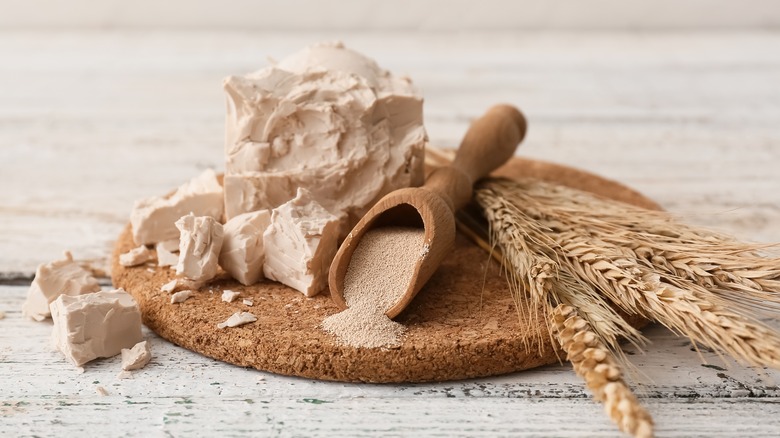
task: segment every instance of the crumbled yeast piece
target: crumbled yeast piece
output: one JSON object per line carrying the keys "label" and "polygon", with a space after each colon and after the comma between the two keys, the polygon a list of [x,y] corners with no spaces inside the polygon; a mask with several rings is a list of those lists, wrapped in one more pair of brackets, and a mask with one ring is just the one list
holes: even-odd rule
{"label": "crumbled yeast piece", "polygon": [[28,291],[26,300],[23,306],[22,312],[27,317],[39,321],[43,321],[51,315],[49,305],[62,294],[72,296],[99,291],[101,288],[92,274],[74,261],[71,253],[66,251],[63,259],[38,266],[35,277]]}
{"label": "crumbled yeast piece", "polygon": [[195,217],[192,213],[180,218],[174,225],[180,230],[180,242],[179,246],[180,254],[176,270],[177,274],[181,274],[190,279],[204,282],[212,279],[217,273],[219,253],[223,242],[223,226],[213,218],[208,216]]}
{"label": "crumbled yeast piece", "polygon": [[176,288],[178,284],[178,279],[175,279],[165,284],[161,287],[161,291],[171,293],[173,293]]}
{"label": "crumbled yeast piece", "polygon": [[195,290],[199,290],[202,286],[204,282],[196,281],[182,278],[178,278],[168,282],[161,287],[161,291],[169,293],[184,289]]}
{"label": "crumbled yeast piece", "polygon": [[249,306],[253,306],[253,301],[250,299],[243,299],[242,302],[244,305]]}
{"label": "crumbled yeast piece", "polygon": [[53,322],[52,344],[65,355],[66,359],[77,367],[97,358],[114,356],[120,353],[123,348],[130,348],[142,340],[140,311],[134,299],[121,288],[110,292],[105,291],[75,296],[61,295],[50,305]]}
{"label": "crumbled yeast piece", "polygon": [[224,213],[223,190],[214,171],[209,169],[178,188],[174,194],[168,197],[151,197],[137,201],[131,214],[131,221],[133,237],[137,245],[148,245],[179,238],[179,232],[174,224],[180,218],[188,213],[192,213],[198,216],[207,216],[220,220]]}
{"label": "crumbled yeast piece", "polygon": [[192,297],[194,293],[194,291],[190,290],[183,290],[185,291],[180,291],[172,294],[170,300],[171,304],[174,304],[181,303]]}
{"label": "crumbled yeast piece", "polygon": [[179,254],[179,239],[174,239],[161,242],[159,242],[154,246],[157,254],[157,264],[162,267],[167,266],[174,266],[178,264]]}
{"label": "crumbled yeast piece", "polygon": [[216,328],[223,329],[229,327],[235,327],[257,321],[257,318],[252,313],[246,312],[237,312],[232,315],[224,322],[218,324]]}
{"label": "crumbled yeast piece", "polygon": [[230,290],[224,290],[221,296],[221,300],[225,302],[233,302],[240,294],[239,292]]}
{"label": "crumbled yeast piece", "polygon": [[127,267],[136,266],[145,263],[154,258],[152,253],[145,245],[141,245],[127,252],[120,255],[119,260],[120,265]]}
{"label": "crumbled yeast piece", "polygon": [[234,278],[246,286],[256,283],[263,275],[264,250],[263,243],[263,234],[270,224],[272,215],[268,209],[239,215],[228,221],[224,226],[224,239],[219,258],[219,265]]}
{"label": "crumbled yeast piece", "polygon": [[271,224],[264,234],[264,244],[266,256],[264,267],[264,273],[267,278],[283,283],[301,292],[306,296],[314,296],[327,286],[328,270],[331,262],[337,250],[339,219],[331,214],[312,198],[310,193],[304,189],[298,189],[297,197],[273,210]]}
{"label": "crumbled yeast piece", "polygon": [[147,365],[152,358],[150,346],[148,341],[143,341],[138,343],[129,349],[122,349],[121,352],[122,359],[121,364],[123,370],[128,371],[140,369]]}

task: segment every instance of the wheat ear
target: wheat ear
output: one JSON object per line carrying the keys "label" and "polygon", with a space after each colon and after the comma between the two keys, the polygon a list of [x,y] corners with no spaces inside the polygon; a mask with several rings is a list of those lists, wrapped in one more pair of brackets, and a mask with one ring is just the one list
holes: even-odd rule
{"label": "wheat ear", "polygon": [[[728,271],[741,279],[760,278],[766,282],[772,282],[772,270],[764,267],[778,265],[778,260],[762,258],[755,254],[753,246],[741,244],[732,239],[678,224],[667,216],[648,216],[634,208],[617,202],[610,202],[569,189],[538,182],[517,182],[502,180],[490,180],[483,183],[475,196],[484,209],[490,205],[484,199],[499,198],[518,209],[517,220],[533,222],[533,229],[543,230],[555,244],[554,248],[563,270],[568,271],[600,292],[612,302],[629,313],[638,314],[660,322],[679,334],[752,365],[780,368],[780,336],[772,329],[744,314],[745,302],[754,299],[757,303],[763,296],[777,294],[772,290],[760,290],[728,283],[729,293],[725,294],[717,287],[711,290],[704,286],[709,278],[704,272]],[[652,255],[671,248],[681,253],[687,251],[706,260],[710,266],[694,263],[699,269],[680,275]],[[731,271],[733,264],[720,263],[732,257],[740,257],[743,269]],[[638,245],[650,252],[650,256],[636,251]],[[589,209],[588,199],[593,200],[593,211]],[[549,193],[562,193],[566,195],[554,196]]]}
{"label": "wheat ear", "polygon": [[600,341],[617,357],[622,366],[630,366],[620,346],[621,340],[627,340],[640,349],[647,343],[646,338],[635,328],[619,315],[604,297],[590,285],[580,280],[563,266],[560,270],[549,298],[550,305],[564,304],[577,309],[579,316],[586,320],[593,330],[599,337]]}
{"label": "wheat ear", "polygon": [[765,257],[761,252],[774,246],[742,243],[730,236],[682,223],[665,212],[652,211],[609,200],[574,189],[535,180],[513,180],[491,179],[484,186],[504,195],[515,205],[519,205],[528,217],[557,231],[572,231],[593,235],[613,245],[632,252],[632,256],[650,265],[659,272],[687,279],[721,296],[739,298],[741,306],[749,304],[766,308],[768,302],[780,303],[780,258]]}
{"label": "wheat ear", "polygon": [[561,304],[551,310],[553,333],[566,354],[576,373],[585,380],[595,399],[603,403],[605,411],[621,430],[640,438],[653,437],[653,421],[651,416],[641,405],[623,379],[623,374],[617,361],[608,349],[602,344],[590,325],[572,306]]}
{"label": "wheat ear", "polygon": [[625,256],[621,248],[614,247],[601,240],[593,241],[586,237],[580,235],[560,238],[569,240],[561,244],[566,266],[580,278],[602,291],[611,301],[629,313],[638,314],[659,322],[679,334],[713,349],[727,353],[739,361],[753,365],[780,368],[780,337],[773,329],[730,308],[726,299],[687,279],[669,275],[660,276],[653,268]]}
{"label": "wheat ear", "polygon": [[[542,321],[549,322],[549,317],[546,313],[548,309],[546,305],[549,293],[553,286],[552,281],[557,275],[559,263],[547,256],[544,252],[533,249],[540,244],[531,240],[532,236],[524,232],[522,228],[516,226],[516,209],[511,205],[498,198],[488,200],[490,206],[484,210],[489,224],[489,234],[492,248],[498,246],[503,257],[502,267],[508,280],[510,292],[515,302],[517,311],[539,321],[539,311],[545,312]],[[535,340],[541,348],[541,335]],[[546,238],[543,233],[535,233]]]}
{"label": "wheat ear", "polygon": [[[538,316],[539,309],[544,312],[545,321],[550,321],[547,302],[554,304],[563,303],[579,308],[582,316],[587,319],[602,342],[627,365],[619,344],[623,337],[638,346],[644,344],[645,340],[640,333],[624,320],[591,285],[578,279],[571,273],[561,269],[559,258],[559,246],[538,223],[525,215],[521,210],[501,196],[489,191],[479,191],[478,196],[489,225],[491,246],[497,246],[502,256],[502,261],[518,311],[532,317]],[[467,220],[464,225],[473,226],[480,223],[476,220]],[[479,229],[469,235],[480,236]]]}

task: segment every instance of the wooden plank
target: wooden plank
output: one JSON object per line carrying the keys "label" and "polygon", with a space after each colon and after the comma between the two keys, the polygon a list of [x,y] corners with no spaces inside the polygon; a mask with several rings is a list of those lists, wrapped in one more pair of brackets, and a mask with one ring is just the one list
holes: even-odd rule
{"label": "wooden plank", "polygon": [[[153,362],[127,379],[118,379],[119,357],[90,362],[81,375],[48,345],[51,324],[25,320],[19,312],[27,287],[0,285],[0,310],[7,314],[0,322],[0,423],[0,435],[66,436],[78,433],[139,436],[217,433],[229,435],[264,434],[335,436],[375,433],[402,435],[416,432],[430,435],[619,436],[568,365],[553,366],[500,377],[434,384],[378,385],[323,382],[274,375],[220,363],[172,345],[145,330],[145,337],[152,343]],[[780,391],[776,386],[780,371],[757,373],[729,362],[725,365],[711,353],[703,353],[710,366],[702,366],[688,344],[658,326],[646,331],[654,342],[643,355],[634,354],[629,357],[644,376],[637,390],[657,421],[659,436],[754,436],[774,434],[780,425]],[[95,388],[104,387],[110,395],[101,397]]]}
{"label": "wooden plank", "polygon": [[[417,399],[402,400],[357,398],[333,400],[310,398],[295,399],[257,395],[261,390],[248,388],[246,393],[237,397],[223,396],[206,397],[202,396],[164,398],[148,397],[126,397],[121,395],[72,397],[58,396],[43,398],[8,400],[0,410],[3,417],[0,432],[18,436],[57,437],[74,434],[139,437],[154,436],[187,436],[209,434],[224,436],[363,436],[370,435],[397,436],[513,436],[524,437],[575,436],[623,437],[595,404],[562,399]],[[780,403],[776,400],[758,399],[728,401],[704,399],[652,400],[647,404],[658,419],[656,426],[657,436],[690,438],[697,437],[776,436],[779,426]]]}
{"label": "wooden plank", "polygon": [[0,17],[0,26],[18,28],[87,27],[105,29],[121,28],[214,29],[259,29],[280,31],[389,29],[411,31],[457,31],[479,29],[528,30],[604,29],[636,31],[648,30],[777,27],[780,22],[780,13],[773,0],[743,0],[737,3],[726,0],[634,0],[630,2],[615,0],[485,0],[478,2],[435,0],[392,2],[373,0],[341,0],[337,6],[324,4],[315,0],[289,0],[282,3],[228,0],[191,3],[181,0],[169,0],[163,3],[146,0],[139,0],[129,3],[118,0],[70,0],[67,4],[54,0],[6,0],[4,12]]}
{"label": "wooden plank", "polygon": [[[385,67],[411,75],[426,94],[426,123],[433,144],[456,146],[470,119],[495,102],[508,101],[521,106],[528,115],[531,130],[519,154],[581,167],[632,185],[691,222],[717,227],[754,241],[780,241],[780,172],[780,87],[780,34],[760,32],[644,35],[615,33],[572,34],[496,33],[447,34],[365,33],[342,33],[348,44],[374,57]],[[222,77],[263,67],[266,55],[279,58],[316,40],[332,38],[328,33],[82,32],[6,32],[0,42],[0,82],[13,85],[0,88],[0,238],[0,276],[29,278],[37,264],[53,259],[68,248],[79,258],[104,257],[127,218],[135,198],[164,193],[207,167],[222,168],[223,96],[220,87]]]}

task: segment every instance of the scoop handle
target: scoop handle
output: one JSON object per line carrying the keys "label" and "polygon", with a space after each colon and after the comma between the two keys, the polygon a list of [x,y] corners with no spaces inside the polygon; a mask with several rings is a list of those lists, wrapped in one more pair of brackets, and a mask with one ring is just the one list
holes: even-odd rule
{"label": "scoop handle", "polygon": [[453,212],[465,206],[471,200],[474,182],[486,176],[510,159],[525,135],[527,126],[525,117],[516,107],[504,104],[492,106],[483,116],[472,122],[460,145],[455,158],[450,166],[437,169],[428,178],[423,188],[436,192],[447,202]]}

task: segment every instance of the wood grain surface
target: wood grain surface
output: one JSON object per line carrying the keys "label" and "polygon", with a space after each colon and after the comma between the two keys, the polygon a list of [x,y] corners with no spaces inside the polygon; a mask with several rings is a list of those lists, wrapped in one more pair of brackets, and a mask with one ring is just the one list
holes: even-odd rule
{"label": "wood grain surface", "polygon": [[401,33],[277,33],[119,32],[6,32],[0,40],[0,177],[0,239],[5,249],[0,256],[1,275],[29,278],[37,264],[56,258],[67,247],[79,258],[106,258],[136,199],[167,190],[206,167],[223,168],[224,98],[220,83],[227,74],[251,71],[266,65],[266,56],[278,59],[314,41],[337,38],[377,59],[382,66],[411,76],[424,93],[426,125],[433,143],[455,148],[471,120],[496,102],[509,102],[523,109],[529,121],[529,131],[518,155],[579,167],[629,185],[692,222],[724,229],[748,239],[766,242],[780,240],[779,174],[780,145],[780,33],[763,32],[697,34],[665,33],[650,35],[603,33],[584,34],[506,33],[435,34],[423,37]]}
{"label": "wood grain surface", "polygon": [[340,0],[337,7],[317,0],[288,0],[284,2],[260,2],[244,0],[202,0],[194,3],[186,0],[167,0],[163,3],[152,0],[136,0],[130,3],[120,0],[70,0],[66,3],[58,0],[7,0],[11,7],[6,7],[0,17],[0,27],[18,29],[65,28],[130,29],[184,29],[259,30],[283,32],[319,29],[343,30],[450,31],[475,30],[614,30],[637,31],[681,29],[712,29],[779,28],[780,12],[773,0],[633,0],[629,2],[621,0],[482,0],[478,2],[443,0],[406,1],[389,4],[382,0]]}
{"label": "wood grain surface", "polygon": [[[154,357],[151,363],[128,379],[118,379],[119,357],[89,363],[81,375],[48,345],[51,323],[33,323],[23,319],[20,310],[27,287],[0,285],[0,308],[8,313],[0,325],[0,434],[11,436],[118,435],[134,437],[216,434],[227,436],[267,435],[278,436],[364,436],[374,434],[394,436],[620,436],[568,365],[555,365],[506,376],[433,384],[359,384],[324,382],[272,374],[226,364],[191,352],[166,341],[146,329]],[[703,351],[704,366],[689,344],[657,326],[643,331],[653,342],[643,355],[628,347],[631,359],[643,377],[637,391],[656,420],[658,437],[775,436],[780,428],[780,372],[756,372],[719,359],[715,353]],[[97,394],[98,385],[106,389],[107,397]]]}
{"label": "wood grain surface", "polygon": [[[778,32],[532,33],[406,33],[126,31],[3,31],[0,36],[0,275],[6,283],[28,283],[37,264],[57,258],[67,248],[78,258],[106,260],[135,199],[163,192],[206,167],[222,168],[224,104],[221,77],[263,67],[267,56],[278,58],[316,40],[338,38],[376,58],[382,66],[410,75],[425,94],[426,127],[434,144],[455,147],[471,119],[499,101],[518,105],[529,118],[529,133],[518,155],[580,167],[632,186],[689,222],[715,227],[760,243],[780,241],[780,36]],[[133,436],[181,436],[206,432],[227,435],[406,435],[619,436],[568,366],[556,366],[500,377],[438,384],[384,385],[327,383],[277,376],[224,364],[183,350],[147,332],[156,355],[151,365],[128,380],[115,380],[119,358],[98,361],[79,374],[47,345],[51,326],[22,320],[20,309],[26,286],[3,285],[0,294],[0,380],[0,436],[58,436],[88,433]],[[630,356],[645,376],[640,395],[658,423],[659,436],[778,436],[780,413],[777,371],[748,370],[704,351],[705,367],[688,343],[657,327],[644,330],[653,341],[646,354]],[[94,387],[103,385],[110,394],[101,398]]]}

